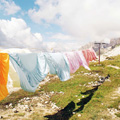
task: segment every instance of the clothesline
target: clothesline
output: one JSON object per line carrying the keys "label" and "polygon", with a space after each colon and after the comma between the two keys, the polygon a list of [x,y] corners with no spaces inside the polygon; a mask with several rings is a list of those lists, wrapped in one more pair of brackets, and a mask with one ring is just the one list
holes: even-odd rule
{"label": "clothesline", "polygon": [[[69,79],[70,79],[70,73],[72,73],[76,72],[79,68],[81,66],[82,66],[86,69],[90,70],[89,65],[89,61],[95,60],[97,56],[96,55],[93,49],[87,49],[89,50],[79,51],[69,52],[61,53],[63,52],[51,53],[46,53],[48,52],[42,53],[7,53],[0,53],[0,70],[1,74],[0,79],[0,100],[4,99],[8,94],[7,87],[8,76],[9,64],[9,57],[11,62],[19,77],[20,83],[21,88],[26,91],[33,92],[36,90],[40,82],[41,81],[46,77],[48,73],[58,75],[61,81],[65,81]],[[3,90],[5,91],[3,94]]]}

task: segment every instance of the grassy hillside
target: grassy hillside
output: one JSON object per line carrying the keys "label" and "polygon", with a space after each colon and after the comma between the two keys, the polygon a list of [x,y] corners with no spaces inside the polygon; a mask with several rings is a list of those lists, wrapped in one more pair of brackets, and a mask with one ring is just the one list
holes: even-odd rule
{"label": "grassy hillside", "polygon": [[[69,118],[69,119],[73,120],[77,119],[76,120],[82,119],[80,120],[97,120],[104,119],[109,120],[112,118],[111,117],[107,112],[107,108],[113,108],[118,109],[118,105],[120,105],[120,98],[118,94],[118,96],[115,100],[111,98],[114,93],[113,93],[119,86],[120,88],[120,69],[116,69],[111,67],[108,67],[108,65],[112,65],[120,67],[120,56],[116,56],[118,57],[113,57],[112,60],[107,60],[101,63],[101,65],[97,65],[97,63],[91,63],[90,65],[91,71],[88,71],[81,67],[80,68],[75,74],[73,74],[74,77],[69,80],[65,82],[61,82],[57,79],[53,81],[52,81],[44,86],[43,85],[43,90],[48,92],[49,91],[53,91],[57,92],[61,91],[65,93],[60,96],[61,95],[56,95],[51,98],[55,103],[63,109],[60,113],[48,117],[49,119],[49,117],[53,118],[57,116],[57,118],[62,117],[64,114],[65,119]],[[94,82],[99,80],[99,76],[107,76],[107,74],[110,74],[110,80],[106,80],[103,84],[98,87],[94,87],[91,85],[89,85],[91,81],[92,82],[94,83]],[[117,113],[117,116],[120,117],[120,113]],[[96,74],[100,74],[99,75],[97,78]],[[68,108],[70,109],[66,109],[66,105]],[[65,107],[65,111],[64,109]]]}
{"label": "grassy hillside", "polygon": [[[102,64],[98,66],[98,63],[91,62],[90,65],[91,71],[86,70],[82,67],[75,73],[71,75],[71,79],[67,81],[63,82],[61,82],[58,78],[52,79],[48,83],[44,85],[38,90],[34,93],[30,93],[22,91],[19,92],[22,94],[17,95],[17,93],[14,93],[2,101],[0,103],[1,109],[2,107],[3,109],[6,104],[11,103],[15,106],[19,100],[29,96],[30,97],[38,95],[40,97],[41,92],[45,90],[45,93],[49,93],[51,92],[56,93],[51,96],[50,99],[54,103],[61,108],[61,110],[54,114],[47,114],[46,116],[42,117],[40,116],[39,111],[34,111],[30,116],[31,119],[42,120],[46,119],[53,120],[69,120],[67,119],[74,120],[109,120],[116,119],[114,120],[120,119],[120,91],[118,92],[120,85],[120,69],[118,69],[108,66],[109,65],[120,67],[120,56],[117,56],[110,59],[100,63]],[[104,83],[99,86],[96,85],[97,81],[99,81],[99,79],[102,75],[104,77],[108,75],[109,73],[110,77],[110,78],[105,81]],[[114,115],[112,115],[111,111],[113,111]],[[57,93],[62,93],[60,94]]]}

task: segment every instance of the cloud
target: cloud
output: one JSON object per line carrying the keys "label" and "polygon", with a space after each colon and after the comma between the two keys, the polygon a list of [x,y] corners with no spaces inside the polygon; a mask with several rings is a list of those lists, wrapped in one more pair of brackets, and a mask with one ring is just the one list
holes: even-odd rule
{"label": "cloud", "polygon": [[65,43],[61,42],[45,42],[46,47],[47,45],[48,51],[57,52],[62,52],[74,50],[77,50],[81,47],[79,43],[78,45],[78,42],[69,42]]}
{"label": "cloud", "polygon": [[46,46],[42,44],[44,43],[43,42],[42,35],[39,33],[32,33],[30,28],[27,25],[23,19],[10,18],[12,19],[10,20],[0,20],[0,46],[11,47],[21,47],[30,48],[34,48],[39,49],[37,48],[44,50]]}
{"label": "cloud", "polygon": [[53,34],[55,35],[51,36],[51,40],[52,39],[63,41],[71,41],[75,39],[72,37],[73,36],[63,34],[61,33],[56,33],[58,34]]}
{"label": "cloud", "polygon": [[74,38],[78,42],[83,44],[90,41],[98,41],[106,38],[108,39],[116,37],[120,37],[120,9],[119,4],[120,6],[120,1],[118,0],[36,0],[35,5],[36,5],[40,8],[34,9],[36,8],[28,10],[28,13],[31,19],[35,22],[40,24],[44,21],[47,23],[51,24],[52,23],[59,25],[63,30],[64,31]]}
{"label": "cloud", "polygon": [[46,0],[48,1],[44,0],[36,0],[35,4],[39,6],[41,8],[37,11],[34,7],[34,9],[30,9],[28,12],[28,13],[32,20],[36,22],[37,23],[42,23],[42,20],[47,20],[45,21],[50,22],[54,20],[55,19],[57,19],[57,15],[58,11],[56,8],[57,8],[57,0]]}
{"label": "cloud", "polygon": [[22,9],[13,2],[15,1],[9,0],[0,0],[0,10],[1,10],[7,15],[12,15],[16,13]]}

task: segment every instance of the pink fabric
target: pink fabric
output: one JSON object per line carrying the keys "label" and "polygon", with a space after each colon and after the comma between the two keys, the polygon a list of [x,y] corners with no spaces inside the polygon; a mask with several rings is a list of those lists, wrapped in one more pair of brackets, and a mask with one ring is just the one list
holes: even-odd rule
{"label": "pink fabric", "polygon": [[89,64],[89,58],[87,50],[83,50],[82,52],[84,56],[87,63],[88,66]]}
{"label": "pink fabric", "polygon": [[82,52],[83,51],[76,51],[75,53],[77,58],[79,62],[79,65],[84,67],[85,69],[90,70],[90,68],[89,68],[87,63]]}
{"label": "pink fabric", "polygon": [[96,60],[97,56],[93,48],[90,48],[90,52],[91,51],[93,56],[93,60]]}
{"label": "pink fabric", "polygon": [[70,69],[70,73],[74,73],[78,70],[76,69],[79,69],[79,65],[80,67],[79,62],[74,52],[68,52],[66,53],[65,54],[69,62]]}
{"label": "pink fabric", "polygon": [[[77,51],[73,52],[69,52],[65,53],[66,56],[69,62],[70,69],[70,73],[74,73],[78,70],[80,66],[82,66],[86,69],[90,70],[90,68],[89,68],[85,58],[84,57],[83,53],[81,52],[83,51]],[[87,52],[86,51],[86,53],[87,53]]]}
{"label": "pink fabric", "polygon": [[88,65],[89,65],[89,61],[96,60],[97,56],[95,52],[91,47],[90,49],[84,50],[82,52],[85,58]]}

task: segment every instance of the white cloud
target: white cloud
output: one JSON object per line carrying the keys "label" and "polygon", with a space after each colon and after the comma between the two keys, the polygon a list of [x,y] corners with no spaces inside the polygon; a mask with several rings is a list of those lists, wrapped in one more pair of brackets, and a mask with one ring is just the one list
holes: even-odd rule
{"label": "white cloud", "polygon": [[120,0],[36,0],[35,4],[39,6],[39,9],[30,9],[28,12],[29,15],[34,22],[38,23],[42,23],[43,20],[47,22],[48,23],[54,23],[61,26],[64,31],[65,31],[76,39],[77,42],[84,43],[90,41],[94,41],[101,40],[105,38],[109,38],[120,37],[120,9],[119,4],[120,6]]}
{"label": "white cloud", "polygon": [[27,25],[23,19],[10,18],[12,19],[10,20],[0,20],[0,46],[13,47],[21,47],[36,48],[36,49],[39,48],[44,49],[44,46],[42,42],[42,35],[39,33],[32,33],[30,28]]}
{"label": "white cloud", "polygon": [[60,41],[64,40],[62,41],[67,41],[74,40],[74,38],[72,36],[63,34],[61,33],[56,33],[58,34],[53,34],[55,35],[51,36],[51,39],[62,40]]}
{"label": "white cloud", "polygon": [[7,15],[12,15],[16,13],[22,9],[13,2],[15,1],[9,0],[0,0],[0,9]]}
{"label": "white cloud", "polygon": [[45,44],[47,47],[49,51],[58,52],[65,52],[66,51],[77,50],[81,47],[79,43],[77,42],[66,42],[68,43],[60,42],[45,42]]}
{"label": "white cloud", "polygon": [[36,9],[30,9],[28,12],[28,13],[31,17],[31,19],[37,23],[41,23],[41,20],[44,19],[48,22],[53,21],[51,20],[56,19],[57,16],[56,16],[58,12],[57,8],[56,10],[57,6],[56,8],[57,4],[57,0],[36,0],[35,4],[40,6],[40,8],[37,12]]}

